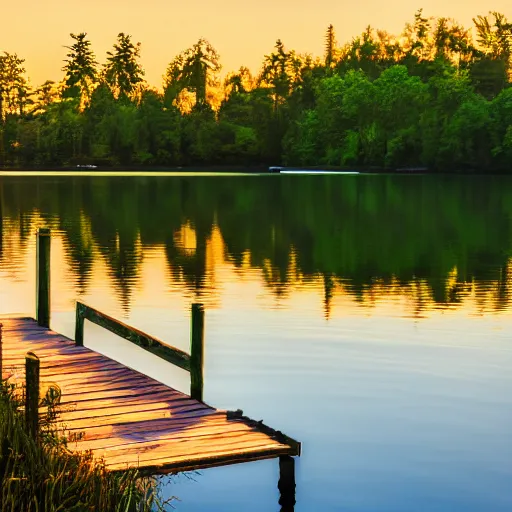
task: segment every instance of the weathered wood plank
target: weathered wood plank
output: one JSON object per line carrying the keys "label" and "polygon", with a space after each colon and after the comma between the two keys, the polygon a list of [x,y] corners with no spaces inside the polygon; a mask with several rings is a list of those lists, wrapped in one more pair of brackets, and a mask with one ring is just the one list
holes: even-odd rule
{"label": "weathered wood plank", "polygon": [[[151,389],[162,386],[162,384],[157,382],[142,378],[143,376],[134,376],[136,377],[118,379],[114,380],[107,384],[87,383],[80,385],[80,383],[71,383],[65,386],[66,393],[65,398],[76,395],[84,395],[84,400],[87,400],[87,396],[93,393],[105,393],[105,397],[110,393],[114,393],[119,391],[123,393],[128,390],[133,394],[137,394],[139,391],[144,392]],[[74,401],[78,399],[72,397],[70,400]]]}
{"label": "weathered wood plank", "polygon": [[[49,350],[53,349],[57,350],[61,350],[65,348],[73,348],[66,340],[59,340],[57,336],[52,340],[40,333],[28,336],[13,336],[9,335],[9,339],[17,341],[16,345],[9,347],[11,351],[19,351],[23,345],[34,347],[38,347],[40,349]],[[81,350],[86,350],[85,348]]]}
{"label": "weathered wood plank", "polygon": [[188,403],[192,400],[192,403],[196,403],[191,398],[185,395],[180,395],[164,391],[158,391],[151,393],[133,395],[133,392],[122,397],[118,396],[114,398],[96,398],[85,400],[78,400],[70,401],[68,395],[63,402],[61,399],[61,404],[80,404],[80,410],[84,411],[89,410],[109,408],[109,409],[122,406],[134,405],[142,407],[146,404],[161,402],[170,405]]}
{"label": "weathered wood plank", "polygon": [[[185,455],[191,457],[204,454],[209,448],[217,451],[228,450],[235,452],[239,449],[249,446],[277,446],[265,439],[263,435],[245,431],[234,432],[192,437],[188,436],[137,442],[118,446],[94,449],[98,455],[103,456],[114,464],[117,457],[126,457],[125,461],[133,456],[137,456],[141,461],[145,459],[156,459],[161,456],[166,458],[173,459],[175,454]],[[82,445],[89,449],[87,441]]]}
{"label": "weathered wood plank", "polygon": [[113,457],[109,457],[105,460],[107,467],[114,469],[120,469],[130,467],[139,467],[166,466],[164,465],[179,467],[181,464],[194,461],[198,462],[207,459],[212,459],[223,456],[238,456],[254,452],[258,453],[259,451],[274,452],[278,455],[285,453],[289,447],[272,443],[251,442],[244,445],[232,446],[221,446],[205,444],[197,453],[188,453],[180,455],[168,456],[167,450],[163,453],[158,454],[151,452],[142,453],[130,456],[124,454]]}
{"label": "weathered wood plank", "polygon": [[85,409],[81,406],[74,411],[63,412],[58,416],[63,422],[67,422],[75,420],[85,422],[97,417],[110,418],[124,415],[128,415],[153,411],[157,413],[161,411],[168,411],[171,417],[185,411],[189,411],[202,410],[207,409],[193,400],[173,402],[160,400],[160,401],[152,403],[138,402],[130,404],[125,404],[111,405],[107,407],[99,408]]}
{"label": "weathered wood plank", "polygon": [[98,383],[103,382],[107,383],[111,382],[113,378],[123,376],[130,377],[132,370],[127,368],[123,369],[110,370],[109,372],[104,372],[99,369],[95,369],[87,372],[66,374],[61,372],[47,371],[43,368],[41,372],[42,377],[47,378],[59,377],[59,381],[64,385],[71,382],[86,382],[90,380],[93,380]]}
{"label": "weathered wood plank", "polygon": [[[136,393],[138,388],[150,385],[153,381],[142,375],[136,377],[131,374],[129,368],[124,370],[115,370],[108,372],[89,372],[85,374],[72,374],[68,376],[64,374],[47,374],[42,371],[41,374],[42,381],[51,381],[53,382],[57,380],[62,391],[67,393],[93,390],[96,391],[129,387]],[[17,380],[24,378],[24,368],[20,367],[16,367],[16,373],[14,374]],[[3,374],[9,374],[5,370]]]}
{"label": "weathered wood plank", "polygon": [[48,364],[45,359],[42,362],[42,372],[47,375],[67,375],[89,373],[99,373],[126,370],[127,367],[115,362],[106,360],[107,361],[101,361],[95,364],[91,364],[90,362],[78,362],[70,361],[68,365],[64,363],[56,364]]}
{"label": "weathered wood plank", "polygon": [[[146,418],[133,416],[132,421],[124,422],[114,422],[99,424],[93,424],[81,425],[77,423],[68,425],[66,428],[71,431],[78,430],[87,436],[92,428],[99,427],[106,427],[113,432],[128,432],[135,431],[137,425],[145,423],[147,430],[148,426],[149,422],[151,426],[163,420],[170,420],[171,418],[170,414],[161,417],[157,417],[149,415]],[[203,417],[215,414],[215,411],[203,410],[196,411],[189,411],[181,413],[179,416],[172,418],[173,423],[177,424],[178,422],[183,421],[197,420]]]}
{"label": "weathered wood plank", "polygon": [[146,421],[140,421],[126,425],[113,425],[94,427],[84,427],[82,430],[86,440],[93,440],[97,439],[134,436],[137,437],[146,436],[150,433],[160,433],[166,431],[170,432],[179,431],[189,428],[200,429],[205,426],[214,425],[225,425],[225,416],[212,410],[209,414],[202,414],[198,417],[196,413],[183,414],[178,418],[173,418],[153,419]]}
{"label": "weathered wood plank", "polygon": [[[163,460],[153,462],[147,462],[142,465],[132,465],[138,467],[141,474],[150,476],[157,474],[174,474],[205,469],[263,460],[273,459],[289,455],[295,455],[288,449],[277,449],[273,448],[268,450],[248,450],[244,452],[221,454],[217,453],[217,455],[174,462]],[[127,468],[126,464],[119,464],[107,466],[109,471],[122,472]]]}
{"label": "weathered wood plank", "polygon": [[133,444],[147,442],[149,438],[167,440],[190,440],[199,437],[208,437],[212,439],[217,435],[228,437],[238,433],[247,432],[247,426],[241,424],[227,432],[225,423],[219,423],[219,424],[201,428],[196,428],[192,427],[171,431],[165,430],[154,432],[147,436],[139,436],[138,440],[133,439],[134,436],[128,437],[112,437],[98,438],[94,440],[86,440],[76,443],[76,448],[79,450],[93,449],[92,450],[112,448],[118,448]]}
{"label": "weathered wood plank", "polygon": [[[87,421],[82,421],[78,418],[64,421],[61,422],[70,430],[72,429],[82,431],[86,428],[93,426],[119,425],[141,421],[150,420],[154,420],[164,418],[172,418],[173,416],[169,409],[160,409],[154,411],[114,414],[107,416],[95,417],[87,419]],[[191,409],[181,412],[184,414],[194,414],[198,416],[209,414],[209,411],[201,408],[196,409]]]}
{"label": "weathered wood plank", "polygon": [[[97,354],[76,354],[76,356],[71,353],[67,354],[60,351],[59,352],[55,351],[54,353],[51,352],[45,353],[41,360],[46,366],[53,365],[57,366],[62,365],[77,364],[90,362],[99,364],[106,360],[109,361],[116,362],[111,360],[110,360],[104,356]],[[19,359],[19,353],[15,352],[11,352],[3,359],[6,361],[15,361]],[[115,363],[121,365],[120,363]]]}
{"label": "weathered wood plank", "polygon": [[137,388],[135,396],[133,388],[129,387],[117,389],[109,389],[97,391],[86,391],[82,393],[66,393],[61,400],[61,404],[77,402],[80,402],[82,407],[88,407],[89,403],[94,404],[116,402],[120,400],[135,400],[139,399],[142,401],[149,400],[153,400],[153,397],[165,397],[169,400],[181,400],[191,398],[186,395],[175,390],[171,390],[163,385],[155,384]]}
{"label": "weathered wood plank", "polygon": [[146,376],[140,375],[135,375],[133,378],[129,376],[125,377],[112,378],[109,382],[102,383],[94,382],[87,382],[73,381],[61,386],[62,389],[67,393],[73,394],[78,393],[84,393],[103,390],[108,391],[131,389],[133,393],[137,393],[137,389],[144,389],[149,386],[155,385],[158,383],[147,378]]}

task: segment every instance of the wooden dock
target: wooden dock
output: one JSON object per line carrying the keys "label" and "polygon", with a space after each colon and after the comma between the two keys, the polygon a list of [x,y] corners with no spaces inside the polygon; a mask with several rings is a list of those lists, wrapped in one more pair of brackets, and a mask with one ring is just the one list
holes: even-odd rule
{"label": "wooden dock", "polygon": [[[300,455],[300,443],[242,415],[240,411],[232,413],[214,408],[79,344],[72,340],[39,325],[33,318],[3,318],[2,373],[4,378],[25,380],[25,354],[30,351],[39,358],[41,389],[51,383],[57,384],[61,391],[61,407],[57,421],[72,433],[83,433],[83,438],[68,447],[78,450],[92,450],[95,457],[103,458],[108,469],[117,470],[135,467],[152,474],[178,472],[256,460]],[[134,330],[139,335],[150,337]]]}
{"label": "wooden dock", "polygon": [[[38,437],[40,416],[46,412],[40,400],[48,386],[57,387],[61,396],[55,422],[69,434],[81,435],[80,439],[67,444],[69,448],[79,451],[91,450],[94,457],[103,460],[108,471],[122,471],[134,466],[144,475],[174,473],[264,459],[279,458],[279,483],[281,512],[293,512],[295,503],[295,456],[300,456],[301,444],[280,432],[247,417],[239,410],[233,412],[215,409],[203,402],[204,330],[204,310],[201,304],[193,304],[191,314],[191,349],[189,354],[80,302],[76,304],[75,341],[50,330],[50,256],[51,242],[49,229],[42,228],[37,232],[36,271],[36,318],[0,318],[0,372],[2,376],[25,386],[25,411],[27,432]],[[93,322],[164,360],[190,373],[190,396],[178,391],[84,346],[84,321]]]}

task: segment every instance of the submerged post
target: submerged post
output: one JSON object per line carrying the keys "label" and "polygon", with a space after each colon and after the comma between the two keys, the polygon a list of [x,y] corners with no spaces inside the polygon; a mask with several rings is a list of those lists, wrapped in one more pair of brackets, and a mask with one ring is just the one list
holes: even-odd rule
{"label": "submerged post", "polygon": [[37,234],[36,265],[36,316],[38,325],[49,328],[50,318],[50,230],[47,228],[40,228]]}
{"label": "submerged post", "polygon": [[281,506],[281,512],[293,512],[296,501],[295,498],[295,491],[296,487],[295,480],[295,461],[293,457],[289,456],[282,456],[279,458],[280,476],[278,486],[280,493],[279,505]]}
{"label": "submerged post", "polygon": [[191,350],[190,359],[191,397],[199,401],[203,401],[203,371],[204,349],[204,309],[202,304],[192,303],[191,326]]}
{"label": "submerged post", "polygon": [[25,416],[27,429],[30,435],[35,439],[37,439],[39,430],[39,392],[40,362],[38,357],[32,352],[28,352],[25,357],[26,377],[25,402]]}

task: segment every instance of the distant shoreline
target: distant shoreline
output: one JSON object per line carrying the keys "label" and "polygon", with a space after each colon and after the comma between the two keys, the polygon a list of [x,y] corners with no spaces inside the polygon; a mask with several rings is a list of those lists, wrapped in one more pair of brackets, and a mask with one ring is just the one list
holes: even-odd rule
{"label": "distant shoreline", "polygon": [[310,167],[290,166],[190,166],[167,167],[151,166],[138,166],[129,165],[125,166],[97,166],[92,168],[88,167],[66,166],[36,166],[19,168],[15,167],[0,167],[0,175],[48,173],[82,175],[106,174],[113,175],[118,174],[122,175],[133,174],[203,174],[252,174],[256,175],[267,174],[281,174],[268,170],[272,167],[279,168],[285,171],[299,171],[315,173],[315,172],[330,173],[378,174],[415,175],[505,175],[512,174],[512,171],[500,170],[474,170],[462,169],[448,171],[434,170],[423,167],[400,168],[396,169],[347,167],[321,166]]}

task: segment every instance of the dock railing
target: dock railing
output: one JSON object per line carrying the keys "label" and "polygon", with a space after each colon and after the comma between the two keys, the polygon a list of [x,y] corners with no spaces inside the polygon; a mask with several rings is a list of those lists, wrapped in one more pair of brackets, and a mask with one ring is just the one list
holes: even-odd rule
{"label": "dock railing", "polygon": [[190,396],[197,400],[202,401],[203,393],[203,370],[204,348],[204,309],[202,304],[192,303],[191,328],[191,350],[189,354],[118,320],[87,305],[77,301],[76,308],[75,340],[76,346],[84,346],[84,321],[87,320],[101,327],[170,363],[182,369],[190,372],[191,381],[190,390]]}
{"label": "dock railing", "polygon": [[[199,401],[203,401],[203,372],[204,350],[204,308],[202,304],[193,303],[191,313],[191,349],[189,354],[91,307],[87,305],[77,301],[76,308],[75,343],[79,346],[83,346],[84,338],[84,321],[88,320],[131,342],[149,352],[189,372],[191,380],[190,396]],[[37,231],[36,282],[36,319],[39,325],[48,328],[50,327],[50,299],[51,295],[50,278],[50,229],[42,228]]]}

